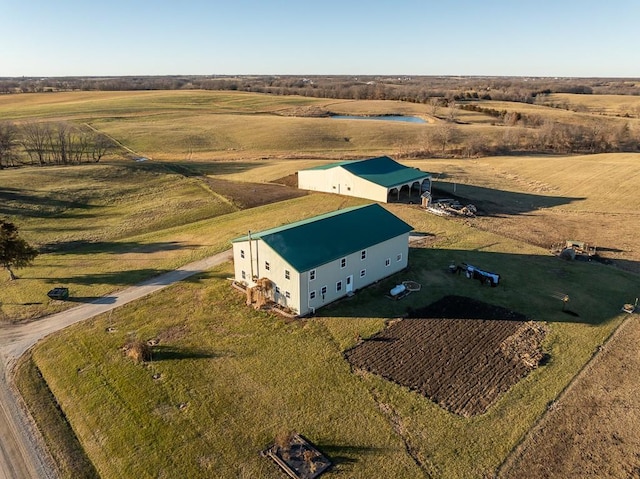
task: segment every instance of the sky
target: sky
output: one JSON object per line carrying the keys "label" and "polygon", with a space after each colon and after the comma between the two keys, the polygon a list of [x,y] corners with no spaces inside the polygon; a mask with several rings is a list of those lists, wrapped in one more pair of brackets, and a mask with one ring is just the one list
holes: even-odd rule
{"label": "sky", "polygon": [[0,0],[0,77],[47,76],[224,75],[478,75],[503,76],[640,77],[640,0],[326,0],[322,1],[264,0]]}

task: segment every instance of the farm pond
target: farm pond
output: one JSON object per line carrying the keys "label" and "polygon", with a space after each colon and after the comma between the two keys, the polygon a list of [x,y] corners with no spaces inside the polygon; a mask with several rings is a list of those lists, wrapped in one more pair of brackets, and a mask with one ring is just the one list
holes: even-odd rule
{"label": "farm pond", "polygon": [[391,121],[411,123],[415,123],[422,124],[427,122],[419,117],[412,116],[394,115],[374,115],[370,116],[358,115],[331,115],[330,118],[340,120],[376,120]]}
{"label": "farm pond", "polygon": [[443,298],[425,307],[411,311],[408,318],[397,322],[346,351],[344,356],[354,369],[364,370],[422,394],[446,410],[465,417],[482,414],[506,391],[547,359],[541,347],[548,328],[545,324],[531,321],[522,314],[470,298],[452,295]]}

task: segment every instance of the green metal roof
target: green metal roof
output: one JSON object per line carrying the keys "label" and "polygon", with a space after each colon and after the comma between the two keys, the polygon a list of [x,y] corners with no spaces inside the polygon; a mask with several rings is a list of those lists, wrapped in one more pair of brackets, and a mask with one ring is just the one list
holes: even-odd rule
{"label": "green metal roof", "polygon": [[317,167],[308,168],[308,170],[326,170],[341,166],[347,164],[352,163],[355,161],[362,161],[360,160],[347,160],[345,161],[339,162],[316,166]]}
{"label": "green metal roof", "polygon": [[[408,232],[414,228],[377,204],[367,205],[344,209],[287,225],[251,234],[252,239],[261,239],[273,249],[294,268],[300,272],[306,271]],[[248,240],[248,235],[234,240],[235,242]]]}
{"label": "green metal roof", "polygon": [[342,165],[343,168],[355,175],[363,178],[374,183],[388,188],[416,181],[423,180],[431,175],[414,168],[403,166],[385,155],[383,157],[373,158],[356,162],[350,164]]}
{"label": "green metal roof", "polygon": [[431,175],[416,168],[408,167],[400,164],[387,156],[383,156],[369,159],[346,161],[310,168],[310,170],[325,170],[337,167],[341,167],[355,175],[379,185],[388,188],[423,180]]}

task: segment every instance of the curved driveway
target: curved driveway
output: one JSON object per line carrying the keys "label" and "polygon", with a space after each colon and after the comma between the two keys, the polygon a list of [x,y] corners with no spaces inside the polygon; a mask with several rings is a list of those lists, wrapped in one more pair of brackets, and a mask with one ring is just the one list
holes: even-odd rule
{"label": "curved driveway", "polygon": [[30,323],[0,326],[0,479],[31,479],[56,478],[55,471],[48,462],[48,456],[34,436],[33,427],[21,408],[20,397],[12,381],[12,369],[18,358],[38,341],[50,334],[77,322],[85,320],[150,294],[191,276],[199,273],[232,259],[232,252],[228,250],[143,282],[139,284],[113,294]]}

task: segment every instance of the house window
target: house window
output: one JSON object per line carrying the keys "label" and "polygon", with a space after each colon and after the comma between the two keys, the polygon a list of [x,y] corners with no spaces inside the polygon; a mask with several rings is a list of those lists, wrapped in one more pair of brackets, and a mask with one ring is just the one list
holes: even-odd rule
{"label": "house window", "polygon": [[390,266],[390,262],[391,262],[390,258],[387,258],[385,261],[385,267],[386,267]]}
{"label": "house window", "polygon": [[342,281],[338,281],[336,284],[336,292],[340,292],[342,289]]}
{"label": "house window", "polygon": [[366,276],[366,269],[364,269],[360,271],[360,276],[361,278]]}
{"label": "house window", "polygon": [[340,261],[340,266],[341,268],[345,268],[346,266],[346,258],[342,258]]}
{"label": "house window", "polygon": [[399,262],[402,260],[402,255],[401,253],[396,256],[396,261]]}
{"label": "house window", "polygon": [[280,294],[280,292],[281,292],[279,287],[277,285],[275,289],[276,294]]}
{"label": "house window", "polygon": [[245,254],[244,250],[240,250],[240,256],[243,260],[245,258]]}
{"label": "house window", "polygon": [[285,278],[285,279],[289,280],[290,278],[290,272],[289,270],[285,270],[284,274]]}
{"label": "house window", "polygon": [[362,250],[361,253],[361,260],[365,260],[367,256],[367,252],[366,250]]}
{"label": "house window", "polygon": [[270,269],[270,263],[267,261],[265,261],[265,270],[269,271]]}
{"label": "house window", "polygon": [[241,271],[241,276],[244,281],[246,278],[246,273],[245,271]]}
{"label": "house window", "polygon": [[315,280],[316,276],[316,270],[314,269],[309,271],[309,280],[311,281]]}
{"label": "house window", "polygon": [[288,299],[292,298],[291,297],[290,292],[288,291],[285,292],[285,297]]}
{"label": "house window", "polygon": [[312,291],[310,291],[309,296],[310,300],[314,300],[316,297],[316,291],[314,290]]}

